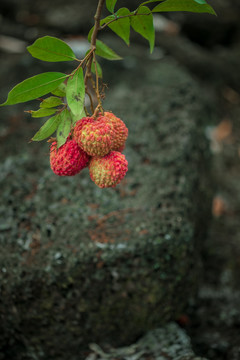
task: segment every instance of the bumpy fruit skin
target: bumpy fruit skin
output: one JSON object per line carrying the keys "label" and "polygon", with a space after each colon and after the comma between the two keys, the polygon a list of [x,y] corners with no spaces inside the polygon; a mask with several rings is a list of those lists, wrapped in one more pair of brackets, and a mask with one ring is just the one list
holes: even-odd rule
{"label": "bumpy fruit skin", "polygon": [[80,143],[81,145],[81,140],[80,140],[82,128],[87,124],[92,123],[96,122],[95,121],[93,117],[84,117],[76,122],[73,132],[73,138],[79,145],[81,148]]}
{"label": "bumpy fruit skin", "polygon": [[65,144],[58,149],[57,148],[57,142],[52,142],[50,149],[50,164],[51,168],[56,175],[63,176],[71,176],[75,175],[88,165],[90,157],[79,147],[75,140],[68,138]]}
{"label": "bumpy fruit skin", "polygon": [[109,153],[112,149],[113,133],[110,125],[101,119],[92,122],[90,122],[82,127],[82,129],[80,133],[78,145],[89,155],[92,156],[103,156]]}
{"label": "bumpy fruit skin", "polygon": [[[128,136],[128,130],[126,126],[122,120],[114,115],[113,113],[109,112],[104,112],[104,116],[103,117],[111,127],[113,132],[112,150],[119,151],[121,152],[124,149],[126,140]],[[102,118],[101,115],[98,119],[100,120]]]}
{"label": "bumpy fruit skin", "polygon": [[93,157],[90,161],[89,166],[89,170],[91,179],[95,182],[95,184],[101,188],[114,187],[123,179],[128,169],[128,163],[125,157],[122,153],[116,151],[112,151],[103,157]]}

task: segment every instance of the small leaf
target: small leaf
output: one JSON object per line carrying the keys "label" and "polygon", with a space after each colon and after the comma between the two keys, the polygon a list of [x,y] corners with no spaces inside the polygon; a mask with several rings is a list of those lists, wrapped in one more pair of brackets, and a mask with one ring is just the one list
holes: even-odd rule
{"label": "small leaf", "polygon": [[[115,19],[116,18],[115,15],[110,15],[100,21],[100,24],[101,26],[106,23],[110,21]],[[92,34],[94,30],[94,25],[90,30],[88,34],[88,41],[91,42],[91,40]]]}
{"label": "small leaf", "polygon": [[51,96],[43,100],[40,104],[40,108],[48,109],[58,106],[62,104],[62,100],[58,97]]}
{"label": "small leaf", "polygon": [[[102,69],[99,63],[96,61],[96,64],[98,75],[101,79],[102,77]],[[95,69],[95,65],[93,61],[91,65],[91,70],[94,74],[96,73]]]}
{"label": "small leaf", "polygon": [[200,13],[208,13],[216,15],[216,14],[213,8],[205,2],[203,4],[202,0],[200,4],[200,0],[197,1],[193,0],[180,0],[182,1],[176,0],[167,0],[153,8],[152,12],[159,12],[178,11],[182,11]]}
{"label": "small leaf", "polygon": [[78,120],[79,120],[86,116],[86,114],[84,108],[85,107],[83,107],[78,115],[73,115],[75,114],[71,113],[72,121],[72,125],[74,126]]}
{"label": "small leaf", "polygon": [[147,1],[142,3],[140,6],[147,5],[145,4],[156,2],[165,1],[163,0],[149,0]]}
{"label": "small leaf", "polygon": [[31,45],[27,47],[27,49],[32,56],[38,59],[45,61],[50,62],[69,61],[76,60],[76,57],[74,53],[70,47],[63,41],[57,38],[49,36],[45,36],[43,37],[38,39]]}
{"label": "small leaf", "polygon": [[56,114],[57,109],[47,109],[41,108],[43,109],[40,109],[36,111],[32,111],[30,112],[32,117],[35,118],[43,117],[53,115],[55,112]]}
{"label": "small leaf", "polygon": [[60,116],[60,114],[57,114],[57,115],[47,120],[44,124],[34,136],[32,139],[32,141],[40,141],[45,139],[51,136],[56,130],[58,126],[61,119]]}
{"label": "small leaf", "polygon": [[[129,45],[130,31],[130,18],[126,17],[126,18],[119,19],[109,24],[108,27],[113,31],[120,37],[124,40],[127,45]],[[118,10],[116,14],[117,17],[125,16],[130,14],[130,11],[126,8],[122,8]]]}
{"label": "small leaf", "polygon": [[[149,41],[150,47],[150,52],[152,52],[154,48],[155,38],[155,32],[153,24],[153,17],[149,8],[145,6],[140,6],[137,11],[136,16],[131,17],[131,25],[134,30],[140,34]],[[142,14],[144,15],[139,15]]]}
{"label": "small leaf", "polygon": [[196,2],[200,4],[207,4],[205,0],[193,0]]}
{"label": "small leaf", "polygon": [[65,97],[66,93],[66,85],[63,81],[57,88],[50,92],[54,95],[61,97]]}
{"label": "small leaf", "polygon": [[90,30],[88,34],[88,40],[91,44],[91,40],[92,34],[94,30],[94,25]]}
{"label": "small leaf", "polygon": [[85,97],[85,85],[84,80],[83,69],[80,67],[75,73],[73,76],[68,79],[66,91],[66,96],[68,105],[72,112],[73,113],[77,115],[81,110],[84,105]]}
{"label": "small leaf", "polygon": [[113,13],[114,11],[114,10],[117,0],[106,0],[106,6],[109,11],[109,12]]}
{"label": "small leaf", "polygon": [[60,115],[60,121],[59,125],[57,129],[57,146],[58,148],[64,144],[65,144],[66,141],[71,129],[71,115],[69,110],[68,109],[64,109],[59,115]]}
{"label": "small leaf", "polygon": [[121,60],[122,58],[114,52],[114,51],[101,41],[99,40],[97,40],[96,43],[96,55],[98,55],[106,59],[111,60]]}
{"label": "small leaf", "polygon": [[53,72],[47,72],[32,77],[25,80],[17,85],[9,92],[8,97],[5,103],[1,104],[0,106],[11,105],[25,102],[36,99],[42,96],[47,94],[53,90],[69,76],[63,73]]}

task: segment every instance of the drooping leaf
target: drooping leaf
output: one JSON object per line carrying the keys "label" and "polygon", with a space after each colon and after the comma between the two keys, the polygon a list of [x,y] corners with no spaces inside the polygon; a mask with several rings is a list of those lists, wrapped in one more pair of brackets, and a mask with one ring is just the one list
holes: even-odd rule
{"label": "drooping leaf", "polygon": [[65,144],[66,141],[71,129],[71,115],[69,110],[68,109],[64,109],[59,115],[60,115],[60,122],[57,129],[57,146],[58,148],[64,144]]}
{"label": "drooping leaf", "polygon": [[71,113],[72,123],[73,127],[76,123],[76,122],[86,116],[86,111],[85,113],[84,106],[81,111],[78,115],[73,115],[75,114]]}
{"label": "drooping leaf", "polygon": [[[130,18],[126,17],[121,19],[116,20],[108,25],[109,28],[113,31],[120,37],[124,40],[127,45],[129,45],[130,31]],[[129,9],[125,8],[122,8],[118,10],[116,14],[117,18],[122,16],[126,16],[130,14],[130,13]]]}
{"label": "drooping leaf", "polygon": [[27,47],[27,49],[32,56],[38,59],[50,62],[69,61],[76,60],[76,57],[72,49],[63,41],[57,38],[49,36],[45,36],[43,37],[38,39],[31,45]]}
{"label": "drooping leaf", "polygon": [[182,11],[200,13],[208,13],[216,15],[216,14],[213,8],[205,2],[204,3],[199,1],[191,0],[180,0],[182,1],[176,0],[167,0],[153,8],[152,12],[159,12],[178,11]]}
{"label": "drooping leaf", "polygon": [[104,43],[102,41],[98,40],[96,42],[96,55],[98,55],[109,60],[121,60],[122,58],[118,55],[110,48]]}
{"label": "drooping leaf", "polygon": [[131,25],[134,30],[140,34],[146,39],[149,41],[150,47],[150,52],[152,52],[154,48],[155,38],[155,30],[153,24],[153,17],[149,8],[145,6],[140,6],[138,9],[136,16],[132,16],[131,19]]}
{"label": "drooping leaf", "polygon": [[51,96],[43,100],[40,104],[40,108],[48,109],[58,106],[62,104],[62,100],[59,97]]}
{"label": "drooping leaf", "polygon": [[51,92],[61,83],[69,76],[65,74],[57,72],[47,72],[32,77],[25,80],[17,85],[9,92],[7,100],[2,104],[0,106],[11,105],[20,103],[25,102],[36,99]]}
{"label": "drooping leaf", "polygon": [[72,112],[76,115],[79,113],[84,106],[85,96],[85,86],[84,79],[83,70],[80,66],[73,76],[68,79],[66,91],[66,96],[68,105]]}
{"label": "drooping leaf", "polygon": [[109,11],[109,12],[113,13],[114,11],[114,10],[117,0],[106,0],[106,6]]}
{"label": "drooping leaf", "polygon": [[55,112],[56,114],[57,109],[53,109],[41,108],[41,109],[34,111],[32,111],[30,112],[32,117],[35,118],[43,117],[53,115]]}
{"label": "drooping leaf", "polygon": [[[99,63],[96,61],[96,64],[98,75],[101,79],[102,77],[102,69]],[[92,62],[91,66],[91,70],[94,74],[96,73],[95,66],[94,62]]]}
{"label": "drooping leaf", "polygon": [[57,88],[50,92],[54,95],[61,97],[65,97],[66,93],[66,85],[63,81]]}
{"label": "drooping leaf", "polygon": [[45,122],[44,124],[34,136],[31,140],[34,141],[40,141],[45,139],[51,136],[56,130],[60,122],[61,118],[60,119],[60,114],[55,115],[57,116],[52,117]]}

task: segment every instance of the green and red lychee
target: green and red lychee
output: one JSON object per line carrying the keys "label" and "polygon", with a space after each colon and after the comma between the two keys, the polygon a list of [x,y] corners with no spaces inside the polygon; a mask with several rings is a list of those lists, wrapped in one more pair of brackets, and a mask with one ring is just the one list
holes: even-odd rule
{"label": "green and red lychee", "polygon": [[[124,150],[126,140],[128,136],[128,130],[126,126],[122,120],[114,115],[113,113],[109,112],[104,112],[104,116],[103,117],[107,123],[111,126],[113,133],[112,147],[111,150],[120,151],[120,152]],[[98,119],[102,119],[101,115]]]}
{"label": "green and red lychee", "polygon": [[111,127],[103,119],[90,121],[91,117],[85,124],[79,123],[76,130],[74,128],[74,138],[78,144],[88,155],[93,156],[103,156],[110,152],[111,148],[112,148],[113,134]]}
{"label": "green and red lychee", "polygon": [[115,151],[111,151],[110,153],[102,157],[94,157],[90,160],[89,167],[90,176],[94,183],[101,188],[114,187],[123,179],[128,169],[128,163],[125,157],[122,153]]}
{"label": "green and red lychee", "polygon": [[84,126],[81,136],[81,141],[82,147],[89,155],[94,156],[103,156],[109,153],[112,148],[112,144],[113,136],[111,128],[106,122],[101,120],[98,120],[93,123]]}
{"label": "green and red lychee", "polygon": [[128,135],[128,130],[126,126],[122,120],[110,112],[104,112],[104,115],[99,115],[96,120],[92,117],[86,117],[82,119],[77,122],[74,128],[73,136],[76,141],[81,148],[91,156],[103,156],[112,151],[120,151],[120,152],[124,149],[126,140]]}
{"label": "green and red lychee", "polygon": [[74,125],[73,136],[74,140],[80,145],[81,141],[80,140],[82,128],[86,125],[90,123],[96,122],[94,118],[89,116],[90,117],[84,117],[76,122],[75,127]]}
{"label": "green and red lychee", "polygon": [[73,176],[80,172],[83,168],[87,167],[90,158],[88,154],[81,149],[78,145],[75,140],[68,138],[65,144],[58,149],[57,148],[57,142],[55,141],[51,144],[50,151],[50,164],[51,168],[56,175],[63,176]]}

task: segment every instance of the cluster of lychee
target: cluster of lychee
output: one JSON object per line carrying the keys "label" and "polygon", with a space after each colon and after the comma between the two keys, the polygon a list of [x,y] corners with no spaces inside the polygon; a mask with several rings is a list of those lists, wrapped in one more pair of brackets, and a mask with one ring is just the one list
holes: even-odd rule
{"label": "cluster of lychee", "polygon": [[77,121],[72,133],[69,136],[65,144],[58,149],[56,140],[51,144],[50,153],[50,166],[54,173],[60,176],[72,176],[77,174],[83,169],[88,167],[91,178],[99,188],[114,187],[123,179],[128,169],[128,163],[124,154],[122,154],[128,134],[128,130],[123,121],[110,112],[105,112],[95,118],[93,117],[85,117]]}

